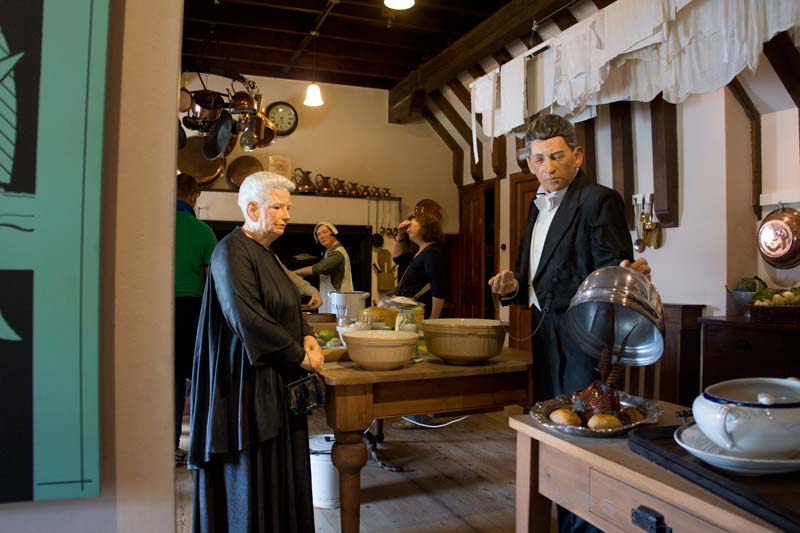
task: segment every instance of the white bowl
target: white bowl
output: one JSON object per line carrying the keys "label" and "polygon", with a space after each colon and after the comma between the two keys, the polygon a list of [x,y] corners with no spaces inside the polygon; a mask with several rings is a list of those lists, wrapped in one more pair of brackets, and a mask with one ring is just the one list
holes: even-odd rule
{"label": "white bowl", "polygon": [[793,456],[800,450],[800,381],[793,379],[765,378],[746,378],[726,381],[709,386],[693,401],[692,412],[697,426],[710,440],[733,455],[749,458],[781,459]]}
{"label": "white bowl", "polygon": [[479,363],[497,355],[503,348],[506,332],[501,321],[488,319],[454,318],[428,319],[423,321],[422,325],[427,351],[452,364],[472,364]]}
{"label": "white bowl", "polygon": [[336,330],[340,339],[345,347],[347,347],[346,342],[342,334],[349,331],[366,330],[370,329],[369,328],[369,324],[362,322],[358,322],[345,326],[336,326]]}
{"label": "white bowl", "polygon": [[366,370],[391,370],[403,367],[410,361],[418,341],[418,333],[399,331],[373,330],[355,330],[342,333],[343,340],[346,340],[349,357]]}

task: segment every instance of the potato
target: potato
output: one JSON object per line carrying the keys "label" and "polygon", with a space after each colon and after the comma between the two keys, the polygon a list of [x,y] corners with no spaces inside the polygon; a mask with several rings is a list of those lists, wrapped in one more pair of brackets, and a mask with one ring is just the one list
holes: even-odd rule
{"label": "potato", "polygon": [[574,412],[570,409],[566,408],[559,408],[549,414],[549,418],[554,424],[573,426],[580,426],[582,423],[581,418]]}
{"label": "potato", "polygon": [[787,305],[787,303],[785,299],[782,295],[778,294],[775,294],[772,298],[772,305],[775,306],[783,306]]}
{"label": "potato", "polygon": [[596,414],[590,418],[587,424],[589,428],[594,430],[607,429],[619,428],[623,426],[622,422],[614,415],[602,414]]}

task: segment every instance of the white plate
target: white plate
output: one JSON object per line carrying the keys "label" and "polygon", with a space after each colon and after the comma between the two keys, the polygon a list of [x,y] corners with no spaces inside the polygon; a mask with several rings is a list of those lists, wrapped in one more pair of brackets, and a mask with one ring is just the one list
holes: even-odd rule
{"label": "white plate", "polygon": [[687,426],[682,426],[675,430],[674,440],[684,449],[691,454],[705,462],[720,469],[743,475],[753,476],[769,474],[785,473],[800,470],[800,456],[796,455],[787,459],[755,459],[736,456],[718,446],[705,436],[695,424]]}

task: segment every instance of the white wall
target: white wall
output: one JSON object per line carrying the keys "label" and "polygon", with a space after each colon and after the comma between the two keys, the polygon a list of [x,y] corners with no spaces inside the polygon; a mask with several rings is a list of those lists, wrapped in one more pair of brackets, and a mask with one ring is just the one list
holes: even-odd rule
{"label": "white wall", "polygon": [[128,533],[175,531],[174,492],[172,320],[174,203],[175,136],[173,127],[179,71],[181,0],[141,0],[134,2],[111,0],[111,11],[103,182],[100,375],[102,495],[91,499],[18,503],[0,505],[0,532]]}
{"label": "white wall", "polygon": [[[290,157],[292,168],[298,167],[312,172],[312,177],[319,173],[352,182],[390,188],[392,195],[402,197],[402,217],[409,215],[418,201],[425,198],[433,199],[441,205],[444,213],[442,223],[445,233],[458,233],[458,193],[451,174],[451,157],[449,149],[424,120],[399,125],[388,123],[388,91],[375,89],[325,84],[320,84],[325,105],[313,109],[302,105],[308,82],[253,76],[247,76],[257,83],[264,96],[264,107],[275,101],[287,101],[295,107],[299,117],[297,129],[290,135],[278,138],[272,146],[249,153],[266,165],[269,155],[280,154]],[[211,75],[206,83],[212,89],[223,91],[231,84],[229,80]],[[332,209],[319,215],[337,224],[337,213]],[[195,76],[187,86],[191,91],[202,87]],[[238,146],[228,158],[229,162],[245,153]],[[228,188],[222,177],[214,184],[214,188]]]}

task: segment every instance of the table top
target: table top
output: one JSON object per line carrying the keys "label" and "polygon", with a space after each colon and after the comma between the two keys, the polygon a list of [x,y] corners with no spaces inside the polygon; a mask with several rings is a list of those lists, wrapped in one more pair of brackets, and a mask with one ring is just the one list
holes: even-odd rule
{"label": "table top", "polygon": [[531,364],[531,356],[530,351],[504,348],[502,352],[496,356],[483,363],[474,365],[449,365],[437,357],[426,352],[420,352],[421,359],[397,370],[381,371],[364,370],[357,363],[350,361],[326,362],[324,368],[319,374],[324,378],[326,385],[334,386],[341,385],[360,385],[374,383],[396,382],[482,375],[527,371]]}

